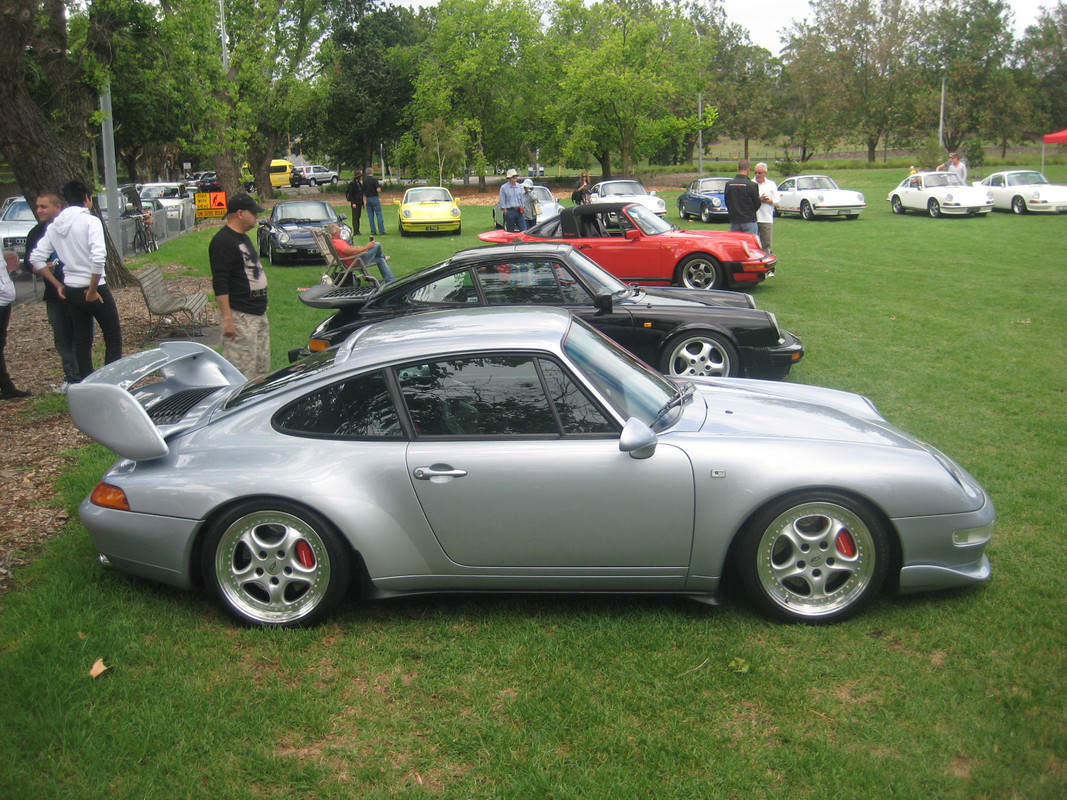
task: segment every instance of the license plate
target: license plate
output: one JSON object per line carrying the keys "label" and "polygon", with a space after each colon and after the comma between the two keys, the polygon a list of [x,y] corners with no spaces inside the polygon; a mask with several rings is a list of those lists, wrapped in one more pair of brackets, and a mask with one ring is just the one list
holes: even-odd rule
{"label": "license plate", "polygon": [[426,226],[425,230],[430,231],[435,231],[439,230],[439,226],[437,225],[430,225]]}

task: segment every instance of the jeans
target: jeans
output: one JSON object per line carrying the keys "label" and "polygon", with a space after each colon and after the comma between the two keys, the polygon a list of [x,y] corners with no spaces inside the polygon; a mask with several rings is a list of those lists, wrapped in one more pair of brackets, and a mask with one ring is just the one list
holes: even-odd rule
{"label": "jeans", "polygon": [[53,339],[55,348],[61,360],[65,382],[72,383],[80,381],[81,376],[79,371],[75,345],[74,326],[69,305],[64,301],[46,301],[47,318],[53,330]]}
{"label": "jeans", "polygon": [[369,223],[372,235],[385,233],[383,217],[380,196],[365,197],[366,209]]}
{"label": "jeans", "polygon": [[115,302],[109,288],[104,284],[98,287],[99,301],[90,303],[85,300],[88,287],[64,287],[73,322],[76,354],[79,374],[83,380],[93,372],[92,348],[94,335],[93,328],[93,320],[99,325],[105,344],[105,365],[122,358],[122,340],[120,320]]}
{"label": "jeans", "polygon": [[758,236],[759,232],[758,224],[755,220],[751,222],[735,223],[731,223],[730,228],[731,231],[737,231],[754,234]]}
{"label": "jeans", "polygon": [[527,229],[525,220],[521,208],[507,208],[505,212],[505,230],[510,232],[523,231]]}
{"label": "jeans", "polygon": [[396,276],[392,272],[384,255],[380,243],[374,243],[371,248],[363,253],[359,256],[360,260],[366,265],[373,263],[377,265],[385,282],[391,282],[396,280]]}

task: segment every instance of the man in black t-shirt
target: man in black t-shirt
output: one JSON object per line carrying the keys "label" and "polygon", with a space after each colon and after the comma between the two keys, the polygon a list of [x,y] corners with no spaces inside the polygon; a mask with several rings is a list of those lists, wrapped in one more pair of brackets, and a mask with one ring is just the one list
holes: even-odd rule
{"label": "man in black t-shirt", "polygon": [[368,219],[372,235],[385,235],[383,215],[379,193],[380,189],[380,183],[374,175],[373,166],[368,166],[365,171],[362,185]]}
{"label": "man in black t-shirt", "polygon": [[741,159],[738,164],[738,174],[726,184],[724,196],[727,207],[731,231],[739,231],[758,234],[757,212],[761,204],[759,186],[749,178],[750,164],[749,159]]}
{"label": "man in black t-shirt", "polygon": [[223,345],[222,354],[249,379],[270,371],[270,343],[269,324],[266,314],[268,302],[267,279],[255,246],[247,234],[258,224],[257,215],[265,211],[248,194],[236,194],[228,199],[226,225],[212,238],[209,249],[213,288],[222,318]]}

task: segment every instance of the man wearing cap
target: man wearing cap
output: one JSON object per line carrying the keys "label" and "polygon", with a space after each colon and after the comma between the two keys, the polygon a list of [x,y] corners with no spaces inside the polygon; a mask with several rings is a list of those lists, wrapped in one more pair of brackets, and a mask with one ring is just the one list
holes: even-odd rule
{"label": "man wearing cap", "polygon": [[248,194],[235,194],[228,199],[226,223],[210,241],[209,252],[213,288],[221,314],[223,339],[222,354],[249,379],[270,371],[270,336],[267,315],[267,279],[256,248],[247,233],[258,225],[257,215],[265,211]]}
{"label": "man wearing cap", "polygon": [[514,169],[509,169],[506,174],[507,180],[500,188],[500,205],[504,212],[505,230],[511,232],[526,231],[526,224],[523,214],[524,189],[518,183],[518,172]]}

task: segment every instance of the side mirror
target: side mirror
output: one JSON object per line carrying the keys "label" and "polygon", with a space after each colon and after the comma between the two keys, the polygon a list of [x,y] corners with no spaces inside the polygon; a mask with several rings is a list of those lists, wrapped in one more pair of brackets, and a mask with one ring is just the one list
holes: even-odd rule
{"label": "side mirror", "polygon": [[624,236],[626,240],[634,241],[640,238],[640,231],[635,228],[632,228],[625,231]]}
{"label": "side mirror", "polygon": [[655,196],[657,195],[657,191],[655,190],[651,190],[649,193],[650,196]]}
{"label": "side mirror", "polygon": [[650,458],[655,451],[658,441],[656,434],[646,425],[638,419],[631,417],[626,423],[620,437],[619,446],[620,451],[628,453],[632,458],[640,460]]}
{"label": "side mirror", "polygon": [[608,314],[612,313],[613,305],[612,295],[609,293],[598,293],[594,299],[594,304],[598,314]]}

